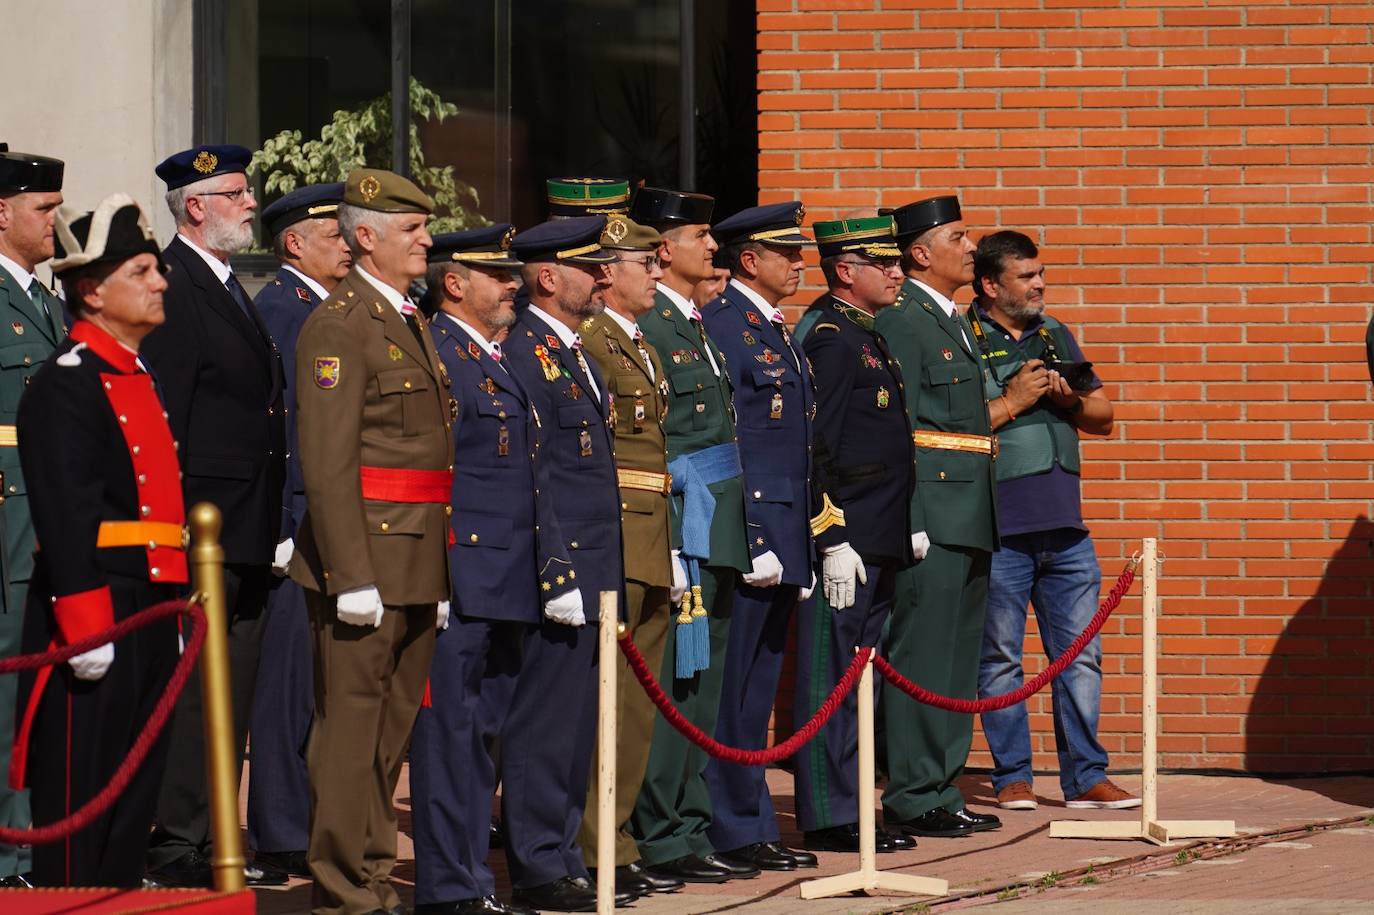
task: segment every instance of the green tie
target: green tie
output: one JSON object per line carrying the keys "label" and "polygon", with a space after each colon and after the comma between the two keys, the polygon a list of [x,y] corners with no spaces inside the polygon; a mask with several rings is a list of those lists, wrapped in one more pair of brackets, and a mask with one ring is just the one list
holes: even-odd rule
{"label": "green tie", "polygon": [[43,295],[43,287],[36,277],[34,277],[28,289],[29,295],[37,311],[48,323],[51,327],[51,315],[47,306],[45,298]]}

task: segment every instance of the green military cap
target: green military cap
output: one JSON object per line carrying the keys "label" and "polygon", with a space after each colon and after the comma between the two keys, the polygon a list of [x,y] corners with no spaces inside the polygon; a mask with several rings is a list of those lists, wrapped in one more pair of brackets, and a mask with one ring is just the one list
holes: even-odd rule
{"label": "green military cap", "polygon": [[345,183],[343,202],[348,205],[386,213],[433,213],[435,206],[433,199],[408,179],[390,171],[370,168],[358,168],[349,173]]}
{"label": "green military cap", "polygon": [[546,187],[550,215],[554,217],[573,217],[589,215],[607,215],[628,212],[630,192],[628,182],[623,180],[589,177],[547,178]]}
{"label": "green military cap", "polygon": [[607,217],[607,224],[600,236],[599,242],[603,249],[638,251],[653,250],[660,243],[661,235],[656,229],[638,224],[624,215],[614,214]]}
{"label": "green military cap", "polygon": [[853,253],[873,258],[895,258],[900,256],[900,251],[895,242],[895,228],[893,218],[888,216],[856,218],[834,221],[816,222],[813,227],[821,258]]}

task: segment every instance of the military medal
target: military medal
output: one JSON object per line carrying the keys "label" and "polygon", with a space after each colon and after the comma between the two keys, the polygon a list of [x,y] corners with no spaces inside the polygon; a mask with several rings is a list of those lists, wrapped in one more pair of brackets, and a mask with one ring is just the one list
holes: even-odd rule
{"label": "military medal", "polygon": [[633,365],[627,357],[621,356],[621,367],[626,370],[633,370]]}
{"label": "military medal", "polygon": [[568,396],[575,400],[580,399],[582,395],[582,391],[578,383],[574,381],[570,383],[567,392]]}
{"label": "military medal", "polygon": [[947,348],[942,349],[942,354],[943,358],[947,361],[952,361],[953,357],[952,351]]}
{"label": "military medal", "polygon": [[646,408],[645,403],[642,397],[637,397],[634,404],[634,432],[642,432],[646,416]]}
{"label": "military medal", "polygon": [[592,439],[589,431],[585,429],[580,431],[579,439],[580,447],[580,457],[592,457]]}
{"label": "military medal", "polygon": [[783,400],[781,392],[775,392],[772,397],[770,408],[770,420],[778,420],[782,419]]}
{"label": "military medal", "polygon": [[698,350],[693,350],[691,353],[692,359],[696,361],[700,361],[701,355]]}
{"label": "military medal", "polygon": [[746,345],[752,346],[757,342],[755,337],[747,330],[742,333],[742,337]]}
{"label": "military medal", "polygon": [[609,430],[614,434],[617,428],[617,417],[615,401],[615,394],[608,392],[607,396],[609,408],[606,421]]}
{"label": "military medal", "polygon": [[490,396],[495,394],[496,388],[494,381],[489,376],[478,386]]}
{"label": "military medal", "polygon": [[861,344],[861,354],[860,359],[863,366],[870,369],[876,369],[882,367],[879,361],[873,354],[868,344]]}
{"label": "military medal", "polygon": [[459,414],[459,403],[455,398],[451,397],[449,399],[449,409],[451,421],[457,421]]}
{"label": "military medal", "polygon": [[554,362],[547,349],[542,344],[536,344],[534,348],[534,352],[541,365],[541,368],[547,381],[552,382],[557,381],[561,375],[559,368]]}
{"label": "military medal", "polygon": [[497,453],[499,457],[507,457],[509,453],[509,429],[503,424],[498,431]]}
{"label": "military medal", "polygon": [[876,401],[877,407],[881,409],[887,409],[890,403],[890,393],[886,387],[880,387],[877,392]]}
{"label": "military medal", "polygon": [[619,346],[615,340],[608,338],[606,341],[608,353],[613,355],[619,353]]}
{"label": "military medal", "polygon": [[13,321],[12,326],[13,332],[17,335],[23,335],[25,332],[25,327],[23,323],[19,321]]}

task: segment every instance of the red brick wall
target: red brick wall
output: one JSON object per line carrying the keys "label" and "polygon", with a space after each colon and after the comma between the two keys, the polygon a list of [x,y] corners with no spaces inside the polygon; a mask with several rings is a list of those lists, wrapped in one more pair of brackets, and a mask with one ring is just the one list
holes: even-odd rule
{"label": "red brick wall", "polygon": [[[1115,435],[1085,448],[1085,511],[1099,545],[1107,587],[1141,537],[1159,537],[1164,554],[1161,751],[1163,765],[1278,770],[1368,768],[1374,765],[1371,565],[1371,408],[1361,340],[1369,316],[1374,125],[1374,6],[1363,2],[1120,3],[1115,0],[758,0],[761,201],[802,198],[812,219],[956,190],[972,229],[1019,228],[1043,244],[1051,311],[1074,326],[1118,407]],[[1139,766],[1139,589],[1107,628],[1102,738],[1119,766]],[[1048,699],[1032,705],[1038,765],[1055,766]],[[989,762],[979,735],[974,764]]]}

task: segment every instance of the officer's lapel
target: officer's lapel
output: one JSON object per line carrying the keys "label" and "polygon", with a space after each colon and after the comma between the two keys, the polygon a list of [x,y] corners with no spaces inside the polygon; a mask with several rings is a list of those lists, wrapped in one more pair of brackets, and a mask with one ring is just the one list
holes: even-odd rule
{"label": "officer's lapel", "polygon": [[[423,346],[400,313],[367,279],[350,274],[341,285],[348,284],[349,290],[358,296],[372,318],[383,325],[383,335],[389,343],[396,346],[437,380],[439,376],[436,368],[431,359],[429,349]],[[422,334],[429,335],[428,327],[417,314],[417,319],[421,320]]]}
{"label": "officer's lapel", "polygon": [[[650,384],[656,383],[649,376],[648,369],[643,360],[638,347],[635,343],[613,319],[605,318],[597,323],[597,329],[606,339],[615,343],[622,358],[632,365],[635,370]],[[651,352],[651,348],[646,343],[645,352]]]}
{"label": "officer's lapel", "polygon": [[[559,363],[572,379],[585,378],[584,374],[571,347],[563,344],[555,328],[537,314],[527,313],[527,318],[538,336],[543,336],[547,340],[550,336],[558,343],[557,347],[549,347],[555,353]],[[603,377],[598,376],[594,360],[586,359],[592,382],[601,395],[596,401],[597,410],[603,417],[608,411],[607,395],[607,386]],[[592,391],[582,384],[578,384],[588,396]]]}
{"label": "officer's lapel", "polygon": [[497,387],[517,397],[523,404],[525,400],[525,392],[514,379],[512,374],[505,369],[485,351],[480,342],[476,340],[465,330],[450,322],[445,322],[449,340],[475,362],[488,379]]}
{"label": "officer's lapel", "polygon": [[[961,330],[961,320],[947,315],[942,307],[919,285],[908,277],[904,282],[902,293],[909,303],[908,308],[920,308],[932,316],[937,324],[951,339],[968,359],[975,363],[979,361],[968,348]],[[968,334],[971,343],[972,333],[969,329]]]}
{"label": "officer's lapel", "polygon": [[[7,297],[10,307],[18,311],[25,320],[22,326],[34,329],[55,346],[65,336],[56,331],[53,323],[46,317],[39,313],[27,292],[13,276],[4,268],[0,266],[0,298]],[[47,301],[51,311],[56,306],[56,312],[53,316],[53,322],[60,320],[61,305],[55,298],[48,296]]]}

